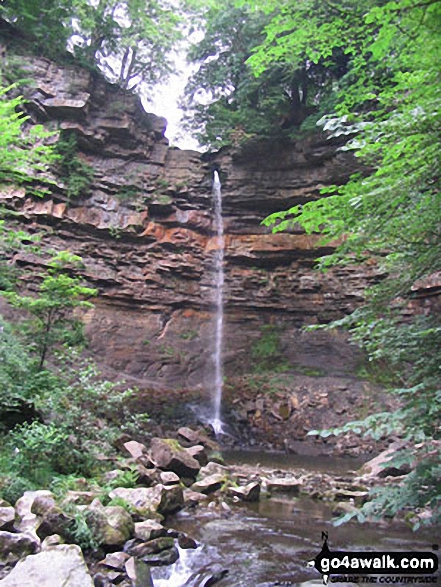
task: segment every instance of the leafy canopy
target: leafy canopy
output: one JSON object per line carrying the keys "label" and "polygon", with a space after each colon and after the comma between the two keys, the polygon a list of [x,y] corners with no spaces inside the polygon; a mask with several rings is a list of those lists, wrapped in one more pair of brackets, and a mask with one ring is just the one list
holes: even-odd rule
{"label": "leafy canopy", "polygon": [[335,325],[346,325],[366,351],[371,362],[389,370],[394,393],[400,401],[400,408],[394,413],[381,413],[331,432],[340,433],[350,429],[379,437],[394,434],[408,440],[408,449],[396,457],[414,463],[415,469],[402,484],[381,490],[363,510],[370,515],[392,514],[404,508],[413,508],[412,521],[416,526],[428,518],[417,514],[422,508],[430,507],[435,521],[440,519],[441,393],[441,324],[436,299],[423,311],[414,300],[418,295],[433,291],[441,268],[441,190],[439,170],[441,161],[441,76],[439,65],[441,50],[441,0],[368,1],[362,4],[354,0],[318,3],[307,0],[297,3],[267,1],[265,9],[277,11],[265,29],[266,37],[249,60],[256,74],[261,75],[275,63],[292,63],[305,56],[312,64],[328,58],[336,49],[343,50],[348,59],[348,72],[338,81],[338,102],[321,123],[330,136],[346,135],[348,140],[344,148],[353,152],[364,166],[364,172],[353,176],[344,186],[331,186],[324,190],[322,199],[272,215],[264,222],[278,232],[298,223],[309,233],[322,233],[324,242],[341,242],[333,254],[320,260],[321,267],[365,261],[376,264],[383,280],[366,292],[366,305]]}
{"label": "leafy canopy", "polygon": [[172,52],[183,38],[187,19],[197,15],[199,0],[99,0],[92,2],[85,0],[67,1],[63,0],[7,0],[0,7],[0,16],[16,26],[27,35],[32,34],[40,50],[53,59],[59,59],[68,49],[86,65],[99,68],[113,82],[118,82],[123,88],[134,88],[142,81],[154,83],[171,72],[173,60]]}

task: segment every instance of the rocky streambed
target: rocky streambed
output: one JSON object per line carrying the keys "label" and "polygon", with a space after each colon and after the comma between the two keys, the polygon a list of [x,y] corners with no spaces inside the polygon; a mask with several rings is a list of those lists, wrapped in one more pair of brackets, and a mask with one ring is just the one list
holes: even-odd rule
{"label": "rocky streambed", "polygon": [[[203,432],[181,428],[177,439],[153,438],[147,445],[131,440],[121,445],[125,455],[103,477],[98,485],[84,479],[76,480],[76,486],[61,493],[44,490],[26,492],[14,505],[0,501],[0,587],[52,586],[77,587],[154,587],[241,586],[294,585],[319,579],[318,572],[305,564],[320,551],[320,533],[330,528],[333,517],[352,510],[367,498],[369,488],[379,473],[378,461],[365,468],[363,475],[352,470],[351,464],[334,472],[315,471],[313,467],[279,468],[277,464],[236,462],[230,455],[226,463],[219,457],[217,444]],[[330,529],[338,547],[372,544],[379,549],[386,543],[404,546],[424,543],[424,536],[416,538],[399,525],[389,527],[355,526],[350,524],[341,529]]]}

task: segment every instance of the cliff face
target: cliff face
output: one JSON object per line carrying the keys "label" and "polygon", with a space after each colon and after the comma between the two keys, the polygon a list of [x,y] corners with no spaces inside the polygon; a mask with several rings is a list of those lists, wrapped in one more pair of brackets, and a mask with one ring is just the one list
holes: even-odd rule
{"label": "cliff face", "polygon": [[[297,232],[273,234],[259,223],[270,213],[319,197],[321,186],[342,181],[356,169],[354,160],[320,135],[299,143],[259,145],[245,152],[226,150],[209,155],[170,148],[164,135],[165,120],[144,112],[139,98],[118,89],[101,78],[74,65],[61,66],[42,58],[25,56],[22,66],[34,81],[25,94],[32,119],[76,135],[79,159],[93,167],[93,181],[87,193],[69,201],[61,179],[45,199],[26,196],[24,190],[4,190],[0,195],[3,202],[19,211],[22,222],[47,232],[42,242],[55,249],[68,249],[84,258],[84,277],[100,291],[94,307],[85,317],[93,352],[110,368],[146,382],[172,387],[209,387],[212,373],[213,325],[213,255],[218,242],[214,235],[211,189],[213,169],[218,169],[221,177],[225,228],[225,374],[246,373],[268,357],[258,344],[270,332],[277,349],[272,361],[285,361],[294,369],[318,369],[328,374],[345,373],[356,365],[356,356],[342,336],[323,333],[302,334],[300,328],[306,324],[325,322],[349,312],[361,298],[363,287],[371,276],[354,268],[335,269],[321,275],[313,270],[314,260],[325,251],[316,248],[316,237]],[[29,254],[21,255],[21,264],[32,264],[37,261]]]}

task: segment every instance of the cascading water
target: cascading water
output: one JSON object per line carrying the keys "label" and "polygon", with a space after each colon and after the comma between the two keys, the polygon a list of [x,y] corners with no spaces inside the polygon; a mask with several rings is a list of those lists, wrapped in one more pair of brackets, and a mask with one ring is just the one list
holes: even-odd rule
{"label": "cascading water", "polygon": [[214,261],[215,311],[215,338],[214,363],[213,415],[211,424],[216,435],[223,432],[223,426],[221,418],[221,408],[223,381],[222,356],[223,336],[223,323],[224,319],[223,304],[224,276],[224,266],[223,268],[225,243],[224,238],[224,231],[222,211],[222,199],[221,184],[218,172],[214,171],[212,195],[213,195],[215,226],[216,230],[217,242]]}

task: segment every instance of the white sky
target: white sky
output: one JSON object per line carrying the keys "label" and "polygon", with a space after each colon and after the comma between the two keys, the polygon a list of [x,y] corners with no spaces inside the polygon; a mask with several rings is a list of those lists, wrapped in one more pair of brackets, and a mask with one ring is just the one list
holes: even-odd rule
{"label": "white sky", "polygon": [[180,122],[182,116],[182,112],[178,106],[178,101],[182,94],[188,78],[189,73],[184,68],[181,74],[171,76],[169,80],[164,84],[157,87],[152,94],[148,97],[141,93],[143,105],[146,111],[166,118],[168,123],[165,135],[169,140],[171,146],[176,146],[182,149],[190,149],[199,150],[201,149],[197,141],[190,136],[185,136],[181,129]]}
{"label": "white sky", "polygon": [[[179,53],[176,53],[175,59],[176,75],[172,75],[165,83],[157,86],[152,93],[150,90],[148,93],[141,90],[141,96],[144,108],[147,111],[166,118],[168,123],[165,135],[169,140],[171,146],[176,146],[183,149],[203,150],[196,140],[183,132],[180,124],[182,113],[178,106],[178,102],[183,94],[185,86],[191,73],[195,70],[195,67],[188,64],[185,58],[187,48],[183,47]],[[200,41],[203,37],[203,33],[199,32],[194,32],[189,36],[188,41],[192,43]]]}

